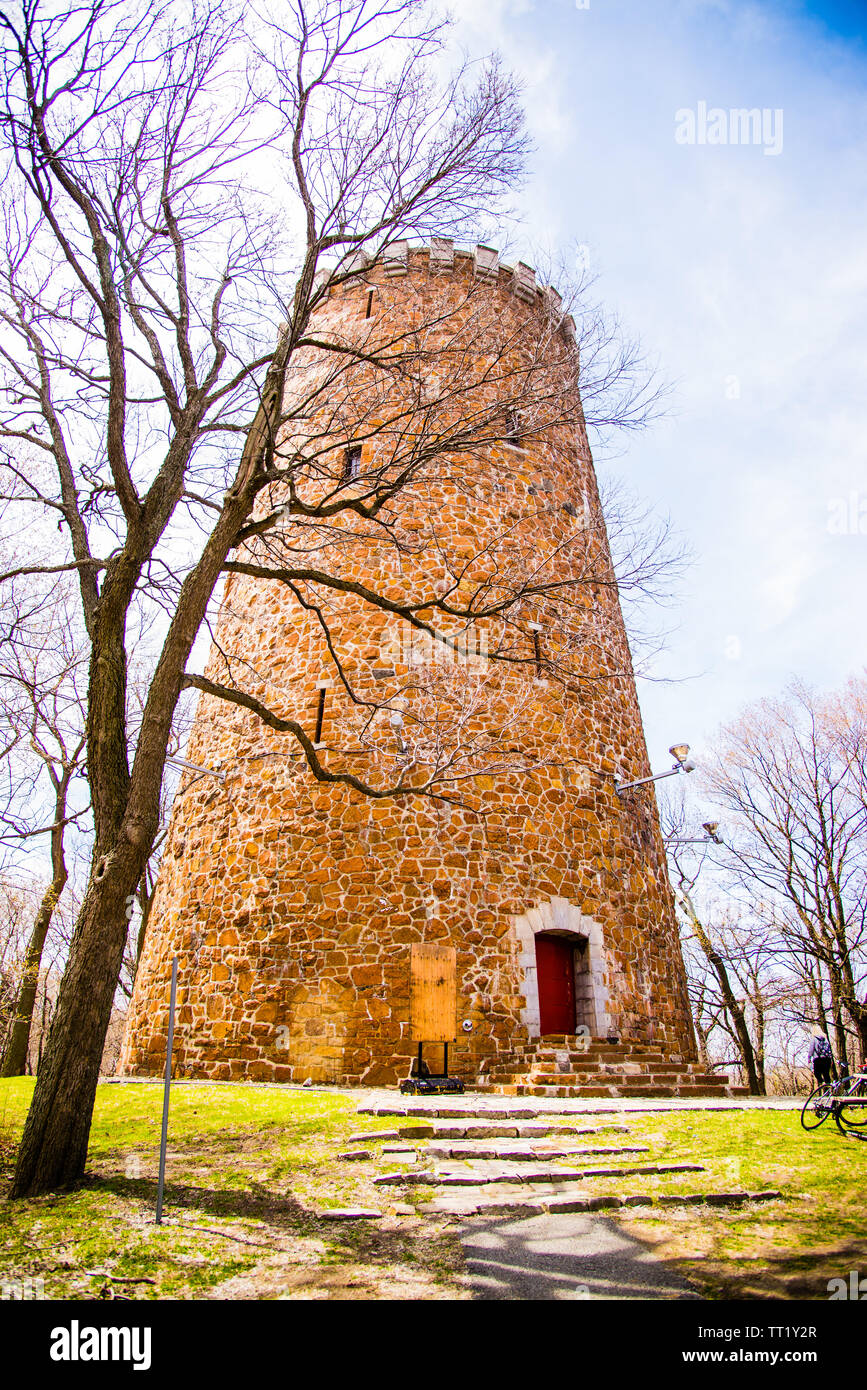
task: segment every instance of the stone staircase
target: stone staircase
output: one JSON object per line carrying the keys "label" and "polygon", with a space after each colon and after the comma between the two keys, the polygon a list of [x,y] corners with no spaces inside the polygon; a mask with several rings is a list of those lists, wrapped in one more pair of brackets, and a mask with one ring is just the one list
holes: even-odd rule
{"label": "stone staircase", "polygon": [[[652,1117],[685,1109],[692,1111],[749,1108],[731,1100],[663,1101],[625,1106],[611,1121],[600,1118],[616,1109],[608,1102],[556,1099],[548,1093],[516,1102],[496,1095],[399,1097],[383,1092],[358,1107],[358,1114],[377,1118],[393,1117],[393,1127],[351,1133],[337,1159],[359,1164],[373,1191],[389,1194],[387,1212],[376,1208],[324,1210],[319,1215],[338,1219],[371,1219],[385,1215],[447,1214],[456,1217],[487,1216],[522,1217],[578,1213],[637,1207],[734,1207],[781,1198],[777,1188],[719,1190],[718,1180],[682,1140],[665,1138],[654,1124],[651,1135],[639,1119],[639,1135],[629,1131],[636,1110]],[[412,1205],[412,1194],[418,1193],[424,1205]]]}
{"label": "stone staircase", "polygon": [[662,1098],[737,1097],[750,1094],[747,1087],[730,1085],[728,1077],[706,1072],[699,1063],[686,1062],[653,1046],[628,1042],[610,1043],[605,1040],[569,1035],[551,1035],[515,1046],[505,1060],[493,1060],[480,1075],[472,1090],[508,1096],[626,1098]]}

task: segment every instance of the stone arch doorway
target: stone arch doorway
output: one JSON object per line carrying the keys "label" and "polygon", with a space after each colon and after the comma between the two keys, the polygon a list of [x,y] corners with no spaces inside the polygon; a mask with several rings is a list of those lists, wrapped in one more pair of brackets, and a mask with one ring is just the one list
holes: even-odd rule
{"label": "stone arch doorway", "polygon": [[[518,964],[522,973],[526,1004],[521,1016],[530,1038],[552,1033],[573,1033],[586,1026],[591,1036],[603,1036],[610,1026],[606,980],[608,965],[600,926],[565,898],[554,898],[547,902],[541,902],[520,917],[513,919],[518,951]],[[569,999],[569,980],[573,983],[571,1005]],[[554,1026],[564,1022],[570,1026]]]}

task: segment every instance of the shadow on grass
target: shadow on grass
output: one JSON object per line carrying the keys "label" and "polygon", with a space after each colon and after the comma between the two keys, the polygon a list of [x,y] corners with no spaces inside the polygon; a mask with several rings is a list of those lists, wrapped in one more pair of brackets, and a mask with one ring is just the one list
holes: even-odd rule
{"label": "shadow on grass", "polygon": [[[198,1222],[206,1223],[210,1219],[259,1221],[273,1233],[274,1243],[262,1232],[239,1233],[214,1229],[209,1233],[246,1246],[260,1246],[275,1253],[279,1251],[280,1237],[330,1237],[333,1243],[332,1258],[336,1264],[361,1260],[368,1264],[387,1266],[397,1263],[428,1263],[430,1234],[422,1222],[414,1229],[383,1229],[380,1221],[336,1221],[311,1210],[291,1194],[277,1194],[260,1186],[241,1192],[167,1181],[164,1194],[164,1212],[168,1228],[196,1231]],[[155,1211],[158,1183],[149,1179],[88,1176],[78,1189],[98,1193],[106,1193],[140,1203],[145,1202]]]}
{"label": "shadow on grass", "polygon": [[741,1256],[741,1268],[734,1272],[709,1256],[691,1263],[690,1274],[702,1283],[706,1283],[710,1296],[721,1299],[814,1300],[821,1301],[830,1299],[829,1281],[837,1277],[849,1281],[850,1272],[867,1269],[867,1237],[864,1241],[846,1242],[800,1254],[759,1253],[746,1260]]}
{"label": "shadow on grass", "polygon": [[[164,1213],[169,1219],[175,1210],[199,1211],[222,1217],[260,1220],[279,1228],[298,1230],[299,1223],[315,1223],[318,1217],[291,1194],[278,1194],[255,1183],[243,1191],[167,1181],[164,1190]],[[111,1193],[127,1200],[147,1202],[156,1208],[158,1185],[157,1180],[116,1176],[104,1177],[88,1174],[78,1186],[78,1190]]]}

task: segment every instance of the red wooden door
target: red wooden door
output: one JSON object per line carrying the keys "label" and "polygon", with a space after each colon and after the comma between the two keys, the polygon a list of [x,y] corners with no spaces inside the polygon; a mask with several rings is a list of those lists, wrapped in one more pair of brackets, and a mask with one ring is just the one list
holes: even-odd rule
{"label": "red wooden door", "polygon": [[552,936],[537,936],[535,940],[540,1012],[540,1034],[575,1034],[575,1017],[574,946],[568,939]]}

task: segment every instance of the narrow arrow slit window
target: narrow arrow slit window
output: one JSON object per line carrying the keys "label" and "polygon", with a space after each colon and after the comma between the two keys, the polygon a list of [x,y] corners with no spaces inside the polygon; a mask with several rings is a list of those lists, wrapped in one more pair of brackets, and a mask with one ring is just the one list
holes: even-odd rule
{"label": "narrow arrow slit window", "polygon": [[345,480],[354,479],[358,477],[361,471],[362,449],[361,445],[350,445],[346,451],[343,476]]}

